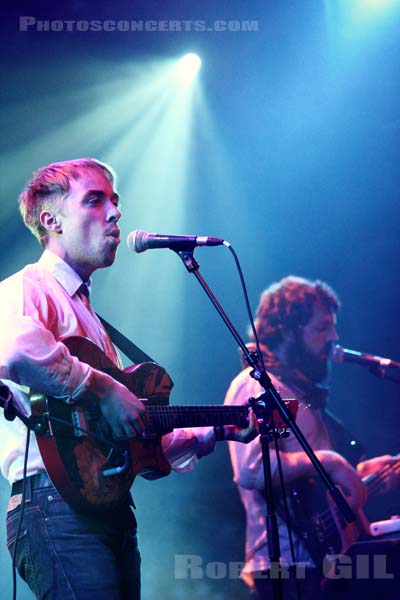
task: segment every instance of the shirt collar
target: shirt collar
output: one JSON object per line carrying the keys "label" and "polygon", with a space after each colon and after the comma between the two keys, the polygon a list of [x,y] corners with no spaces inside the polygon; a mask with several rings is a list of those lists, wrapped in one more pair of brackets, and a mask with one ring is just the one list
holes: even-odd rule
{"label": "shirt collar", "polygon": [[84,282],[90,291],[91,287],[91,277],[88,281],[83,282],[82,278],[76,273],[70,265],[58,256],[49,250],[45,249],[38,262],[43,267],[50,273],[51,273],[67,292],[72,297]]}

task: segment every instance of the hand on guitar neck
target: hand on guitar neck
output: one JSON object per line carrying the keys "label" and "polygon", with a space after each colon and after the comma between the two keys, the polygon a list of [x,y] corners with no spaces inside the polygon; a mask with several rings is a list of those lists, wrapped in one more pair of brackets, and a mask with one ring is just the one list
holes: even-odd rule
{"label": "hand on guitar neck", "polygon": [[[82,395],[96,400],[104,417],[110,426],[115,439],[130,438],[142,435],[149,423],[149,416],[142,401],[124,385],[120,383],[108,375],[99,371],[93,371]],[[248,427],[240,427],[236,425],[225,425],[223,440],[248,443],[258,435],[258,423],[253,411],[249,408],[248,415]]]}
{"label": "hand on guitar neck", "polygon": [[225,433],[223,438],[228,441],[232,441],[244,443],[246,444],[253,440],[258,434],[258,424],[257,419],[253,411],[249,408],[249,417],[248,415],[249,424],[247,428],[240,428],[236,425],[225,425],[224,428]]}
{"label": "hand on guitar neck", "polygon": [[357,472],[370,487],[374,486],[376,493],[380,494],[384,494],[392,491],[399,487],[400,483],[400,454],[395,456],[387,455],[376,457],[360,462],[357,466]]}

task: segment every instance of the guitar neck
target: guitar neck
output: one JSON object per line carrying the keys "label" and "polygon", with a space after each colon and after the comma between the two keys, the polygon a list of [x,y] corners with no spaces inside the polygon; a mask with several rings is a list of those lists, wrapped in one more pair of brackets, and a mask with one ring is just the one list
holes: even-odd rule
{"label": "guitar neck", "polygon": [[180,406],[158,405],[147,404],[146,407],[149,414],[152,427],[156,429],[169,430],[176,428],[227,425],[227,424],[236,425],[240,427],[246,427],[248,423],[248,406],[221,406],[217,405],[191,406]]}

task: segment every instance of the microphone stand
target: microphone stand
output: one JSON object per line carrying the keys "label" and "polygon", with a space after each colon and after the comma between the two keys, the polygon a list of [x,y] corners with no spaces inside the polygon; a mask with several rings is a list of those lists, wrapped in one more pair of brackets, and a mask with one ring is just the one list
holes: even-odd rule
{"label": "microphone stand", "polygon": [[342,494],[318,459],[278,393],[266,371],[259,365],[256,352],[250,353],[238,332],[201,274],[199,270],[199,265],[193,255],[193,251],[183,248],[174,250],[181,259],[188,272],[193,274],[196,278],[241,349],[251,369],[250,376],[256,380],[266,390],[258,399],[250,398],[249,402],[256,415],[259,424],[266,498],[266,526],[268,551],[271,567],[271,571],[276,568],[277,578],[271,577],[274,600],[282,600],[283,596],[282,582],[280,568],[280,546],[272,482],[271,466],[269,450],[269,443],[276,434],[271,417],[274,408],[278,411],[284,421],[294,434],[297,440],[312,463],[317,473],[322,480],[337,507],[345,519],[349,523],[353,522],[356,517]]}

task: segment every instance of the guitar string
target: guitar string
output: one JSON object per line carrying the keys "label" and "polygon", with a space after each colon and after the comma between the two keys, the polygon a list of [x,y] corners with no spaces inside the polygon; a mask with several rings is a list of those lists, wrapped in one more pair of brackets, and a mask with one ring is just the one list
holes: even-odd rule
{"label": "guitar string", "polygon": [[[90,437],[92,437],[105,444],[113,448],[121,450],[120,446],[116,443],[111,442],[89,430],[75,425],[63,419],[53,416],[48,415],[49,420],[66,426],[71,429],[84,433]],[[206,405],[203,407],[199,406],[195,407],[198,413],[197,417],[204,417],[204,412],[208,413],[207,417],[211,418],[215,415],[221,415],[221,409],[227,408],[222,406],[212,407]],[[150,411],[159,413],[156,417],[164,418],[169,422],[167,419],[171,416],[166,413],[170,412],[173,416],[177,407],[149,405]],[[229,416],[229,420],[234,420],[233,415],[243,418],[247,413],[247,408],[239,407],[232,407],[227,411],[222,414],[232,413],[232,416]],[[182,406],[178,408],[182,410],[182,416],[194,416],[187,413],[191,412],[194,407],[188,406],[186,407]]]}
{"label": "guitar string", "polygon": [[71,429],[82,432],[88,435],[88,437],[92,437],[104,444],[110,446],[110,447],[118,450],[123,451],[120,445],[116,443],[113,443],[98,435],[84,428],[75,425],[63,419],[57,418],[58,417],[48,415],[47,418],[51,421],[53,421],[68,427]]}
{"label": "guitar string", "polygon": [[215,405],[213,406],[208,405],[192,406],[174,406],[168,405],[148,404],[146,408],[150,414],[161,420],[168,423],[168,419],[175,417],[185,417],[191,419],[195,418],[204,423],[204,418],[208,418],[210,426],[215,424],[215,420],[229,424],[228,420],[233,420],[233,423],[242,424],[242,422],[248,420],[248,406],[237,406],[231,407]]}
{"label": "guitar string", "polygon": [[373,493],[379,490],[381,484],[381,480],[383,481],[384,477],[391,471],[393,470],[396,474],[400,472],[400,458],[395,463],[385,466],[380,473],[374,474],[370,476],[371,478],[367,483],[368,490]]}

